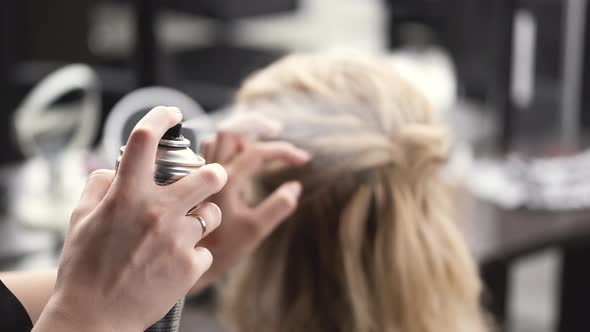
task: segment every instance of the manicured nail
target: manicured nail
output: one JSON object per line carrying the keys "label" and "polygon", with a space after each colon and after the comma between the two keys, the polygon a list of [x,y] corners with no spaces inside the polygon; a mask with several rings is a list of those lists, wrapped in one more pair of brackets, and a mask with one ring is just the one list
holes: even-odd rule
{"label": "manicured nail", "polygon": [[181,110],[177,107],[173,106],[168,106],[167,108],[179,114],[182,120],[182,114]]}

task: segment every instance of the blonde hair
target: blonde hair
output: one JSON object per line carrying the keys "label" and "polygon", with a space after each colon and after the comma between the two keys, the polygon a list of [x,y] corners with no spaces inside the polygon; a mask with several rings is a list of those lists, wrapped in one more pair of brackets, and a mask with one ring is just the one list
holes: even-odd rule
{"label": "blonde hair", "polygon": [[334,331],[479,332],[487,330],[486,320],[480,306],[481,284],[475,263],[456,224],[453,220],[448,191],[439,174],[449,150],[448,132],[421,95],[382,60],[348,53],[291,55],[254,75],[245,82],[237,97],[237,108],[258,112],[282,122],[284,129],[280,138],[312,152],[312,161],[302,168],[274,167],[257,181],[262,195],[269,193],[284,181],[295,179],[302,182],[304,189],[297,211],[262,244],[253,256],[231,275],[223,293],[222,315],[232,331]]}

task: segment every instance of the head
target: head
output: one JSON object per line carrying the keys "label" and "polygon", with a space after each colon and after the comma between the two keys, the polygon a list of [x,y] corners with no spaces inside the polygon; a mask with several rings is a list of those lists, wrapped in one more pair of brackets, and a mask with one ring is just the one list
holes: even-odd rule
{"label": "head", "polygon": [[283,130],[279,138],[311,152],[313,160],[301,168],[286,168],[276,164],[254,181],[261,198],[289,179],[301,181],[304,189],[297,211],[277,229],[231,277],[224,290],[223,309],[227,322],[238,331],[332,331],[477,332],[486,330],[480,306],[481,285],[475,264],[453,219],[448,191],[440,176],[440,169],[447,159],[449,148],[448,132],[424,98],[386,63],[380,59],[345,53],[289,56],[250,77],[239,91],[236,102],[239,111],[258,112],[283,124]]}

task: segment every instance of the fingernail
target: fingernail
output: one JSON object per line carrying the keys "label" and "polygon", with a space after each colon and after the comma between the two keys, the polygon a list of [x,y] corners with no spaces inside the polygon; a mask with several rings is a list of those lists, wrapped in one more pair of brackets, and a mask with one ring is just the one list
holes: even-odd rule
{"label": "fingernail", "polygon": [[290,182],[289,182],[284,186],[284,190],[288,191],[291,194],[295,197],[298,198],[300,195],[302,190],[302,186],[300,182],[294,181]]}
{"label": "fingernail", "polygon": [[274,122],[268,122],[267,125],[268,126],[264,131],[259,134],[263,138],[273,138],[278,136],[283,130],[283,126],[280,122],[276,121],[272,121]]}
{"label": "fingernail", "polygon": [[179,114],[181,119],[182,119],[182,114],[181,110],[177,107],[173,106],[168,106],[167,108]]}
{"label": "fingernail", "polygon": [[310,153],[304,150],[300,150],[300,155],[302,159],[302,162],[308,162],[312,157]]}

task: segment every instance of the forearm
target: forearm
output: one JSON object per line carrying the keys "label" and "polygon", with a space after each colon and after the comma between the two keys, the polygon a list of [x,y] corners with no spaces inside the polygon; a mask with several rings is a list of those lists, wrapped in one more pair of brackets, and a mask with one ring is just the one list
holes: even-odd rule
{"label": "forearm", "polygon": [[47,304],[54,289],[57,271],[28,271],[26,272],[0,272],[0,279],[6,286],[19,300],[25,308],[30,317],[34,325],[37,322],[43,310]]}

